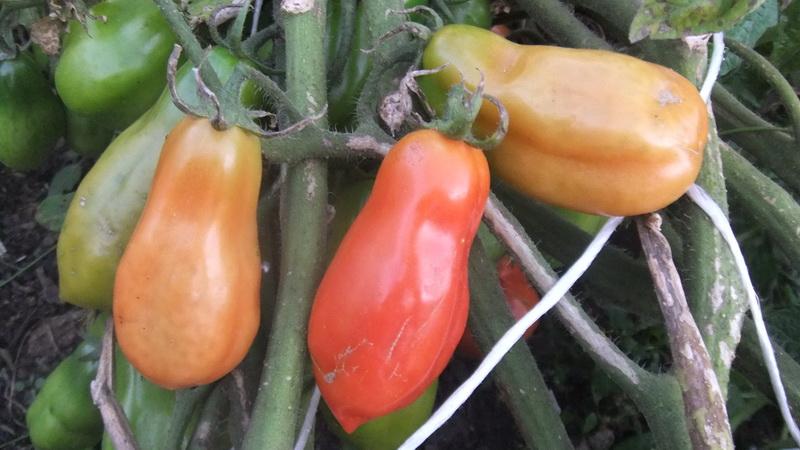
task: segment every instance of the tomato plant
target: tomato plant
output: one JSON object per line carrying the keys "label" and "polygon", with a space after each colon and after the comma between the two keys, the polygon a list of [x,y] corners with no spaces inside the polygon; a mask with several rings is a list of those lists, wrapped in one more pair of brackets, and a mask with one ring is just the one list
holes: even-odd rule
{"label": "tomato plant", "polygon": [[241,361],[254,338],[259,325],[259,287],[261,272],[256,223],[256,208],[261,179],[260,143],[255,136],[236,127],[223,131],[215,130],[208,119],[187,117],[172,130],[165,141],[147,202],[120,262],[115,279],[113,311],[117,338],[126,357],[148,379],[161,386],[174,389],[212,382],[227,373]]}

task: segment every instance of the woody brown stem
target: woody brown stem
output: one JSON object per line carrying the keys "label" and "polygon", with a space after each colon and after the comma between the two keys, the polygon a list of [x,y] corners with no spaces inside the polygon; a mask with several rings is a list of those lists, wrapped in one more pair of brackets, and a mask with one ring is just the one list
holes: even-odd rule
{"label": "woody brown stem", "polygon": [[691,314],[679,275],[672,259],[672,252],[666,239],[660,231],[661,219],[657,213],[637,218],[636,222],[642,244],[653,279],[659,304],[665,321],[677,379],[682,391],[689,435],[694,449],[732,449],[733,445],[730,427],[723,397],[708,353],[699,330]]}
{"label": "woody brown stem", "polygon": [[114,394],[112,385],[113,375],[113,320],[109,319],[106,324],[106,328],[103,336],[101,353],[96,377],[91,384],[91,395],[94,402],[100,411],[106,431],[110,437],[115,448],[119,450],[135,450],[139,449],[129,423],[122,408],[119,404]]}

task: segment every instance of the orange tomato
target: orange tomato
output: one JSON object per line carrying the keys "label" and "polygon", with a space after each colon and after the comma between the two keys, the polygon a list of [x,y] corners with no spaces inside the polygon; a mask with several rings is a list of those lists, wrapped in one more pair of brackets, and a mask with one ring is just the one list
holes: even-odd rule
{"label": "orange tomato", "polygon": [[260,263],[256,221],[256,209],[262,171],[260,145],[257,137],[236,127],[223,131],[216,131],[207,119],[187,117],[167,136],[158,164],[150,193],[139,221],[121,259],[115,278],[113,312],[116,335],[126,357],[146,378],[163,387],[174,389],[209,383],[225,375],[241,361],[252,342],[259,326],[259,299]]}
{"label": "orange tomato", "polygon": [[[697,177],[702,161],[708,126],[707,109],[693,84],[670,69],[622,54],[604,51],[515,44],[489,31],[464,25],[449,25],[438,30],[428,43],[423,56],[423,64],[426,70],[448,64],[443,70],[420,80],[427,96],[436,104],[443,104],[441,94],[464,77],[467,86],[474,89],[482,73],[485,78],[485,92],[499,99],[508,110],[509,130],[503,142],[487,154],[493,173],[527,195],[551,204],[592,214],[628,216],[651,212],[666,206],[684,194]],[[484,105],[478,118],[478,129],[492,129],[497,120],[497,109],[492,105]]]}
{"label": "orange tomato", "polygon": [[382,163],[369,199],[345,235],[317,291],[310,316],[308,341],[315,376],[324,400],[348,434],[370,419],[388,414],[413,402],[439,375],[450,359],[465,329],[468,307],[467,258],[488,196],[489,186],[488,164],[480,150],[431,130],[411,132],[395,144]]}

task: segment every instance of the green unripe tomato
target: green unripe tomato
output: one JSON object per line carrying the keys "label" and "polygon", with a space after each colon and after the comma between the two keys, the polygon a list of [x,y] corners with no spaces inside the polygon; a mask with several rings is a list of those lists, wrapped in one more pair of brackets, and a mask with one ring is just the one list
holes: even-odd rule
{"label": "green unripe tomato", "polygon": [[[116,268],[145,203],[166,135],[186,116],[174,106],[169,92],[165,89],[158,101],[144,114],[114,139],[81,182],[67,212],[57,246],[60,297],[65,301],[82,307],[109,310],[111,306],[113,287]],[[229,78],[239,60],[226,49],[219,47],[209,52],[207,60],[223,82]],[[176,87],[180,96],[188,102],[197,101],[196,83],[192,75],[190,64],[186,64],[177,72]],[[246,84],[242,92],[242,100],[247,105],[255,104],[259,97],[252,84]]]}
{"label": "green unripe tomato", "polygon": [[166,83],[166,65],[175,38],[164,17],[152,0],[106,0],[92,7],[84,28],[80,23],[74,20],[70,22],[62,49],[62,54],[55,71],[55,82],[58,92],[67,108],[77,113],[95,117],[105,122],[105,128],[122,129],[129,125],[155,102]]}
{"label": "green unripe tomato", "polygon": [[[444,18],[446,22],[470,25],[482,28],[490,28],[492,21],[492,16],[489,0],[445,0],[444,2],[453,16],[450,18]],[[434,9],[440,12],[437,4],[434,2]]]}
{"label": "green unripe tomato", "polygon": [[412,404],[384,416],[373,419],[357,428],[353,433],[348,434],[343,430],[327,407],[323,409],[324,416],[333,430],[348,446],[361,450],[392,450],[396,449],[429,418],[432,413],[439,381],[435,380]]}
{"label": "green unripe tomato", "polygon": [[67,143],[69,148],[83,155],[95,157],[100,155],[110,142],[114,134],[114,130],[105,127],[103,121],[97,118],[82,115],[71,111],[67,111]]}
{"label": "green unripe tomato", "polygon": [[20,53],[15,59],[0,61],[0,162],[13,169],[22,171],[35,169],[52,153],[58,140],[64,133],[64,112],[61,103],[54,94],[48,82],[29,56]]}
{"label": "green unripe tomato", "polygon": [[103,313],[90,326],[86,339],[78,346],[74,352],[65,358],[47,378],[43,386],[26,413],[26,421],[31,441],[36,448],[44,450],[70,450],[91,447],[100,442],[103,431],[103,425],[100,413],[91,398],[90,385],[96,374],[100,349],[100,341],[108,315]]}

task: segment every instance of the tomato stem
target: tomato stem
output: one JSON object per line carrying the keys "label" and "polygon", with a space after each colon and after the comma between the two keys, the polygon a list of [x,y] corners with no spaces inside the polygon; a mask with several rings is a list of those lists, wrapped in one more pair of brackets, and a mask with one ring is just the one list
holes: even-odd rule
{"label": "tomato stem", "polygon": [[795,230],[800,229],[800,207],[791,194],[778,184],[762,173],[746,159],[726,144],[721,143],[721,153],[724,172],[726,179],[726,185],[735,195],[739,201],[735,205],[740,205],[744,213],[752,217],[758,217],[759,224],[764,227],[769,236],[789,259],[794,267],[800,267],[800,238]]}
{"label": "tomato stem", "polygon": [[[646,418],[649,426],[661,448],[670,449],[690,449],[690,441],[687,433],[680,388],[674,376],[667,374],[654,374],[645,370],[625,355],[600,329],[570,294],[566,294],[556,306],[555,312],[561,322],[589,355],[604,371],[634,402]],[[519,222],[492,193],[484,214],[484,219],[493,231],[506,245],[525,270],[526,275],[539,292],[545,293],[555,284],[557,276]]]}
{"label": "tomato stem", "polygon": [[[753,156],[760,167],[766,168],[774,172],[794,194],[800,194],[800,155],[797,151],[797,145],[790,135],[777,131],[773,133],[738,132],[730,135],[729,139],[737,144],[748,154]],[[712,103],[715,115],[721,129],[726,130],[757,127],[764,128],[768,127],[775,128],[775,126],[757,115],[738,100],[726,89],[718,83],[712,91]]]}
{"label": "tomato stem", "polygon": [[[281,448],[292,448],[303,407],[301,403],[302,384],[307,358],[305,339],[308,315],[317,284],[322,274],[324,260],[327,193],[327,165],[319,160],[306,160],[288,167],[286,181],[282,188],[281,222],[282,226],[281,264],[276,307],[261,378],[261,386],[255,401],[251,422],[243,443],[244,449]],[[325,2],[308,2],[309,9],[300,11],[287,11],[288,2],[283,3],[284,26],[286,37],[287,97],[298,111],[311,114],[323,108],[326,102],[325,63],[323,47]],[[322,126],[327,126],[323,117]],[[264,147],[271,145],[267,140]]]}
{"label": "tomato stem", "polygon": [[176,36],[178,40],[186,52],[195,67],[200,67],[203,78],[210,88],[215,92],[221,92],[222,84],[211,66],[207,64],[203,64],[205,58],[205,54],[200,43],[193,33],[190,27],[179,10],[175,2],[171,0],[155,0]]}
{"label": "tomato stem", "polygon": [[[558,406],[552,397],[534,358],[524,341],[519,341],[506,355],[503,361],[494,370],[493,378],[499,387],[506,395],[503,396],[510,409],[529,448],[564,449],[572,448],[569,437],[560,418]],[[488,352],[492,347],[514,323],[512,316],[506,305],[505,297],[498,283],[497,273],[494,269],[496,264],[487,257],[479,237],[472,248],[469,261],[470,311],[468,322],[469,329],[484,352]]]}
{"label": "tomato stem", "polygon": [[794,133],[795,141],[800,140],[800,99],[790,83],[770,61],[751,48],[729,37],[725,37],[725,44],[739,56],[757,70],[772,86],[778,94],[790,116]]}
{"label": "tomato stem", "polygon": [[[611,50],[611,45],[595,34],[573,14],[568,5],[558,0],[519,0],[518,4],[530,17],[534,18],[539,25],[560,44],[571,47]],[[627,4],[629,2],[615,2]]]}

